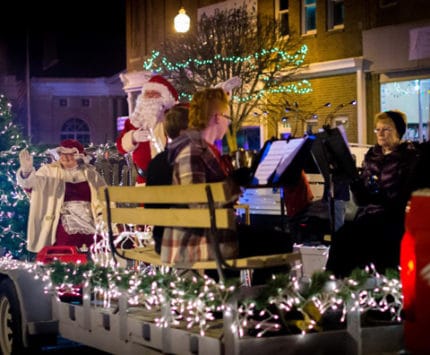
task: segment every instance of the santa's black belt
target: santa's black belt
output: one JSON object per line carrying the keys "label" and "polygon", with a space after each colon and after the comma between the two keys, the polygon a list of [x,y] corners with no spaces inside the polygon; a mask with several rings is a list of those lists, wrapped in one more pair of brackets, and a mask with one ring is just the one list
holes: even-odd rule
{"label": "santa's black belt", "polygon": [[142,177],[142,178],[146,178],[146,171],[138,167],[136,167],[138,175]]}

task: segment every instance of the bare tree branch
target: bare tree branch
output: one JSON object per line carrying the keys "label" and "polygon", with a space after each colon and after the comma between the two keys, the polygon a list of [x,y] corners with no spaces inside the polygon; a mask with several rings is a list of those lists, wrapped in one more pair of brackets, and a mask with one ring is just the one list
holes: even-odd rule
{"label": "bare tree branch", "polygon": [[287,95],[292,91],[298,91],[292,76],[302,67],[306,55],[307,47],[303,45],[297,40],[298,36],[279,37],[279,24],[272,18],[257,16],[248,13],[245,6],[239,8],[223,11],[218,11],[211,17],[203,15],[199,22],[196,33],[183,34],[168,38],[163,46],[165,53],[154,52],[151,58],[146,61],[144,65],[147,70],[156,70],[173,80],[176,87],[184,100],[188,100],[194,92],[205,87],[212,87],[233,77],[237,76],[242,79],[241,85],[234,90],[230,109],[233,122],[231,126],[232,143],[231,150],[237,149],[235,136],[237,132],[255,109],[263,107],[269,96],[278,95]]}

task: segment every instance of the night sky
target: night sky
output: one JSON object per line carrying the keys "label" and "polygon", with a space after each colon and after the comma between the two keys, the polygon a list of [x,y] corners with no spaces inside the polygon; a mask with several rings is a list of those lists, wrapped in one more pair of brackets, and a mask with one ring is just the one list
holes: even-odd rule
{"label": "night sky", "polygon": [[25,72],[26,34],[29,34],[31,71],[31,77],[89,77],[110,76],[118,73],[125,69],[126,58],[125,33],[125,0],[112,0],[108,1],[92,0],[53,1],[49,0],[27,1],[21,3],[16,1],[1,2],[0,9],[2,19],[0,26],[0,34],[7,44],[8,68],[9,73],[22,77]]}

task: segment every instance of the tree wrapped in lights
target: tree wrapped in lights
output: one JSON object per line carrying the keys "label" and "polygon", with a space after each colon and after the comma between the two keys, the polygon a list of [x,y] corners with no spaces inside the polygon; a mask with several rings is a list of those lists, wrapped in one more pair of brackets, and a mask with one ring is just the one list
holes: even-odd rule
{"label": "tree wrapped in lights", "polygon": [[20,130],[12,121],[11,105],[4,95],[0,95],[0,167],[1,171],[0,178],[0,245],[3,253],[10,253],[15,257],[23,257],[27,254],[26,247],[26,231],[29,201],[23,190],[17,187],[15,175],[19,165],[18,152],[26,145],[20,134]]}
{"label": "tree wrapped in lights", "polygon": [[254,112],[262,111],[266,99],[272,95],[284,95],[292,93],[306,93],[311,90],[309,81],[294,81],[293,76],[303,64],[307,51],[307,47],[294,40],[295,36],[279,37],[279,24],[272,18],[258,16],[254,13],[249,13],[245,5],[241,7],[217,12],[212,16],[202,15],[195,32],[167,38],[163,52],[153,51],[152,56],[144,62],[144,69],[160,73],[172,79],[183,100],[188,100],[195,91],[205,87],[213,87],[238,76],[241,80],[241,84],[233,89],[230,110],[232,121],[227,137],[227,142],[231,152],[237,149],[236,134],[246,120],[252,119]]}

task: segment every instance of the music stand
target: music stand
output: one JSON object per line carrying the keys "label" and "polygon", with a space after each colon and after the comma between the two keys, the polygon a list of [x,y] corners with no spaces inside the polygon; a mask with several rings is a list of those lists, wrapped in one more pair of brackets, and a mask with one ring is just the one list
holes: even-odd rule
{"label": "music stand", "polygon": [[356,168],[354,160],[344,137],[338,128],[333,128],[325,127],[322,131],[316,134],[311,150],[314,159],[328,187],[329,192],[327,197],[330,208],[330,223],[332,235],[335,233],[335,203],[334,188],[335,184],[340,183],[349,185],[354,179],[358,178],[358,172]]}
{"label": "music stand", "polygon": [[[280,208],[282,229],[285,230],[285,219],[286,211],[283,191],[282,187],[296,184],[301,176],[301,172],[304,168],[306,163],[311,157],[311,149],[313,137],[304,137],[300,138],[291,138],[284,140],[279,140],[273,139],[266,141],[253,163],[252,168],[252,177],[250,181],[246,186],[248,188],[258,188],[265,187],[280,188]],[[260,164],[266,164],[265,158],[272,161],[266,167],[266,173],[259,173]],[[275,155],[270,156],[274,149],[276,151]]]}
{"label": "music stand", "polygon": [[[250,188],[263,187],[281,187],[290,184],[294,184],[298,179],[304,166],[310,155],[313,137],[304,137],[300,138],[293,138],[285,140],[277,140],[273,139],[266,141],[253,163],[251,170],[252,172],[250,181],[246,186]],[[260,169],[262,164],[266,164],[265,169]],[[276,149],[276,153],[272,156],[269,155]]]}

